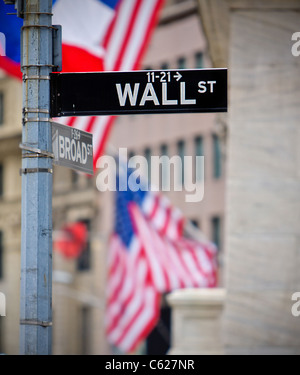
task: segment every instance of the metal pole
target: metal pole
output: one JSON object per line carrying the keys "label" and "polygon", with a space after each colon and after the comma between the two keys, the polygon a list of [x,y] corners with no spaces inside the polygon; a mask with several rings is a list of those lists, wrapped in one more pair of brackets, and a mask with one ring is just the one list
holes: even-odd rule
{"label": "metal pole", "polygon": [[22,157],[22,235],[21,258],[21,285],[20,308],[20,354],[43,355],[51,354],[52,340],[52,192],[51,124],[49,117],[50,103],[49,74],[52,70],[52,0],[24,0],[24,25],[22,29],[22,61],[23,83],[23,114]]}

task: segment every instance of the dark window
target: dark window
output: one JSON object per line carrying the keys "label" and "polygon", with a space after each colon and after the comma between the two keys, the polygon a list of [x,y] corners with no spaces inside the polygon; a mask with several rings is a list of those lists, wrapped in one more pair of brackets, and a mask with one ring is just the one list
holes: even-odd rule
{"label": "dark window", "polygon": [[170,348],[171,330],[171,310],[169,306],[164,302],[162,307],[161,307],[159,320],[156,326],[148,336],[146,342],[146,355],[163,355],[167,354]]}
{"label": "dark window", "polygon": [[177,64],[178,65],[178,69],[186,69],[186,59],[183,57],[182,57],[178,59]]}
{"label": "dark window", "polygon": [[213,156],[214,154],[213,167],[214,169],[213,174],[215,178],[220,178],[222,175],[222,160],[221,145],[220,138],[216,135],[214,133],[213,138]]}
{"label": "dark window", "polygon": [[88,234],[87,245],[80,255],[77,260],[77,270],[80,271],[85,271],[90,270],[91,266],[91,243],[90,238],[91,224],[90,220],[86,219],[88,220],[79,220],[82,222],[86,225]]}
{"label": "dark window", "polygon": [[3,232],[0,231],[0,281],[3,277]]}
{"label": "dark window", "polygon": [[200,229],[200,225],[198,220],[196,219],[192,219],[191,222],[193,226],[199,229]]}
{"label": "dark window", "polygon": [[135,156],[135,152],[134,151],[130,151],[128,154],[128,160],[129,160],[133,157]]}
{"label": "dark window", "polygon": [[0,199],[3,195],[3,189],[4,191],[3,187],[4,183],[3,169],[3,165],[0,164]]}
{"label": "dark window", "polygon": [[212,240],[215,244],[217,247],[219,251],[221,247],[221,221],[219,217],[214,217],[212,220]]}
{"label": "dark window", "polygon": [[[166,162],[163,157],[162,161],[161,172],[160,184],[161,182],[161,190],[163,190],[167,188],[169,179],[170,178],[169,173],[169,168]],[[160,148],[160,152],[161,156],[168,156],[168,147],[166,144],[162,144]]]}
{"label": "dark window", "polygon": [[[203,142],[203,138],[201,136],[197,136],[194,141],[195,152],[195,156],[204,156]],[[201,164],[195,162],[195,180],[198,181],[202,181],[204,177],[204,172],[202,169],[202,164],[200,163]]]}
{"label": "dark window", "polygon": [[203,140],[202,136],[197,136],[195,139],[195,152],[196,156],[202,156],[204,155],[203,150]]}
{"label": "dark window", "polygon": [[160,149],[161,149],[161,155],[169,156],[168,155],[168,145],[164,144],[163,144]]}
{"label": "dark window", "polygon": [[199,69],[203,68],[203,53],[201,52],[197,52],[195,55],[195,66],[198,70]]}
{"label": "dark window", "polygon": [[78,185],[79,179],[79,173],[75,171],[72,170],[71,172],[72,174],[72,183],[73,187],[76,187]]}
{"label": "dark window", "polygon": [[148,172],[148,184],[151,184],[151,150],[150,148],[146,148],[144,152],[144,156],[145,156],[147,162]]}
{"label": "dark window", "polygon": [[161,66],[161,70],[168,70],[169,68],[169,67],[168,63],[163,63]]}
{"label": "dark window", "polygon": [[180,178],[180,181],[183,185],[184,181],[184,165],[185,147],[185,142],[182,140],[181,140],[177,143],[177,147],[179,158],[180,156],[182,166]]}
{"label": "dark window", "polygon": [[0,92],[0,125],[2,125],[4,121],[4,97],[3,93]]}

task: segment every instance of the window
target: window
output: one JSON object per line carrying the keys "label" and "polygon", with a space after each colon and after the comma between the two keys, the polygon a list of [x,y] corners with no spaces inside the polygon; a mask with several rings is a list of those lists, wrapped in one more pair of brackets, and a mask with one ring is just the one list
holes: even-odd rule
{"label": "window", "polygon": [[79,180],[79,173],[73,170],[71,170],[71,175],[72,183],[73,187],[77,187]]}
{"label": "window", "polygon": [[213,158],[214,156],[213,165],[214,170],[213,172],[213,176],[218,179],[219,178],[222,176],[222,162],[221,145],[220,140],[218,136],[214,134],[213,137]]}
{"label": "window", "polygon": [[135,152],[133,151],[129,151],[128,156],[128,161],[133,157],[135,156]]}
{"label": "window", "polygon": [[192,219],[191,222],[192,225],[197,228],[200,229],[200,225],[198,220],[196,219]]}
{"label": "window", "polygon": [[[194,141],[195,152],[195,156],[204,156],[203,143],[203,137],[201,136],[197,136]],[[202,164],[200,163],[195,162],[195,180],[196,182],[203,181],[204,176],[204,172],[202,169]]]}
{"label": "window", "polygon": [[3,233],[4,232],[0,231],[0,281],[3,277]]}
{"label": "window", "polygon": [[77,261],[77,270],[80,271],[85,271],[90,270],[91,266],[91,246],[90,235],[91,223],[89,219],[85,219],[87,220],[79,220],[82,222],[86,225],[88,234],[87,245],[85,249],[78,258]]}
{"label": "window", "polygon": [[169,68],[169,67],[168,63],[163,63],[161,66],[161,70],[168,70]]}
{"label": "window", "polygon": [[4,97],[3,93],[0,92],[0,125],[2,125],[4,121]]}
{"label": "window", "polygon": [[3,166],[4,165],[0,164],[0,198],[3,197],[3,191],[4,189],[3,190],[4,181],[3,170]]}
{"label": "window", "polygon": [[148,183],[150,186],[151,180],[151,150],[150,148],[146,148],[144,152],[144,155],[146,159],[148,168],[148,177],[147,175],[148,179]]}
{"label": "window", "polygon": [[166,355],[170,349],[171,339],[171,309],[165,301],[165,296],[163,296],[161,310],[160,309],[159,319],[155,327],[148,336],[146,340],[146,355]]}
{"label": "window", "polygon": [[[165,189],[167,189],[170,176],[169,175],[169,170],[168,165],[164,159],[164,158],[162,159],[161,176],[160,180],[161,186],[161,190],[165,191]],[[168,147],[166,144],[162,144],[160,148],[160,152],[161,156],[168,156]]]}
{"label": "window", "polygon": [[186,69],[186,59],[184,57],[180,57],[177,62],[178,69]]}
{"label": "window", "polygon": [[203,62],[203,53],[201,52],[197,52],[195,55],[195,67],[198,69],[202,69],[204,65]]}
{"label": "window", "polygon": [[220,252],[221,242],[221,221],[219,217],[215,217],[213,218],[212,219],[212,241],[214,242]]}
{"label": "window", "polygon": [[182,140],[181,140],[177,143],[177,147],[179,158],[180,156],[182,166],[180,178],[180,181],[183,185],[184,181],[184,165],[185,147],[185,142]]}

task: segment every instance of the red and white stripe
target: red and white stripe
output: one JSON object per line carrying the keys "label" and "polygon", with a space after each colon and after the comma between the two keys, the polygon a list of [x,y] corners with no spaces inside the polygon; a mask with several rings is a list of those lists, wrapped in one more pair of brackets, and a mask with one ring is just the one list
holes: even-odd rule
{"label": "red and white stripe", "polygon": [[[180,234],[175,238],[168,237],[168,225],[179,227],[177,220],[172,221],[172,209],[161,196],[156,194],[151,205],[149,200],[145,205],[148,211],[145,215],[135,203],[131,203],[130,209],[136,235],[133,239],[129,250],[125,248],[118,237],[114,235],[111,241],[109,254],[107,288],[106,329],[108,340],[123,351],[129,353],[150,333],[159,318],[160,310],[159,302],[161,294],[181,288],[198,287],[216,287],[216,267],[215,260],[216,250],[213,244],[204,244],[183,238]],[[156,222],[160,222],[160,228],[165,228],[164,235],[160,232]],[[182,216],[175,213],[175,218],[182,220]],[[169,214],[161,215],[164,207]],[[159,197],[163,203],[160,206]],[[161,218],[157,221],[157,215]]]}
{"label": "red and white stripe", "polygon": [[159,233],[163,236],[167,236],[171,240],[175,240],[181,237],[183,232],[184,218],[182,212],[177,208],[172,206],[168,198],[164,196],[157,192],[151,192],[151,194],[147,194],[143,202],[142,206],[142,210],[146,217],[150,220],[152,224]]}
{"label": "red and white stripe", "polygon": [[137,206],[132,206],[131,211],[134,224],[137,235],[145,252],[150,268],[153,283],[160,292],[165,293],[179,288],[196,287],[211,287],[216,285],[216,265],[214,261],[216,253],[216,247],[212,244],[204,244],[181,237],[174,240],[165,235],[161,235],[152,224],[152,221],[147,220]]}
{"label": "red and white stripe", "polygon": [[155,325],[159,316],[159,302],[160,296],[153,284],[149,275],[149,266],[142,247],[138,239],[134,239],[129,252],[124,247],[117,236],[112,236],[109,257],[109,270],[107,282],[107,302],[105,326],[108,340],[122,351],[126,353],[133,351],[136,347],[149,333]]}
{"label": "red and white stripe", "polygon": [[[103,39],[104,54],[103,61],[104,70],[109,71],[119,71],[134,70],[139,68],[143,54],[148,44],[149,39],[156,24],[159,12],[165,0],[121,0],[117,7],[115,15],[107,29],[106,33]],[[78,117],[67,120],[66,124],[88,132],[93,133],[94,157],[94,167],[97,168],[97,161],[104,151],[106,143],[113,125],[115,116],[104,116],[102,117]]]}

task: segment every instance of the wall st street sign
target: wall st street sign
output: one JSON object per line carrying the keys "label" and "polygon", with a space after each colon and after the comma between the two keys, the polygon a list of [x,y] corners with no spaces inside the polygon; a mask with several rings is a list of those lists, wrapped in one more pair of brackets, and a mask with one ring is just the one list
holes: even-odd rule
{"label": "wall st street sign", "polygon": [[192,113],[227,112],[227,69],[197,69],[191,70],[138,71],[120,72],[78,73],[51,73],[51,117],[70,116],[111,115],[140,114],[167,113]]}
{"label": "wall st street sign", "polygon": [[57,165],[66,167],[92,175],[93,175],[93,138],[92,134],[67,126],[52,122],[52,147],[54,156],[53,163]]}

